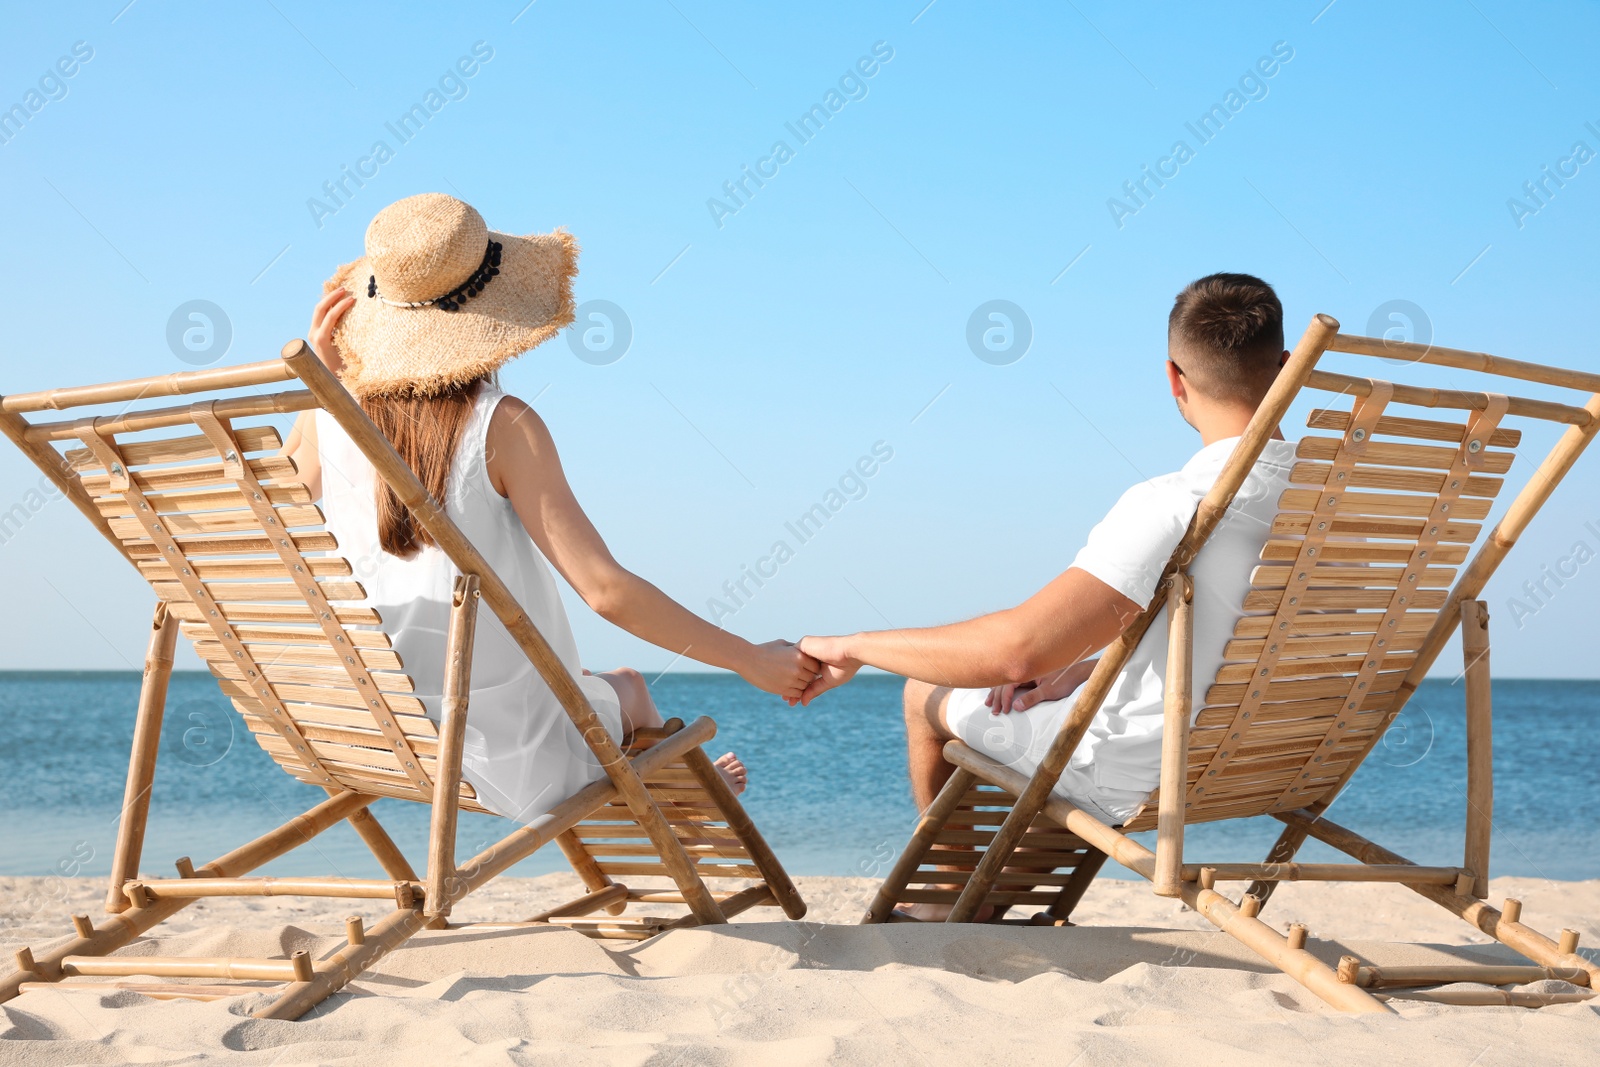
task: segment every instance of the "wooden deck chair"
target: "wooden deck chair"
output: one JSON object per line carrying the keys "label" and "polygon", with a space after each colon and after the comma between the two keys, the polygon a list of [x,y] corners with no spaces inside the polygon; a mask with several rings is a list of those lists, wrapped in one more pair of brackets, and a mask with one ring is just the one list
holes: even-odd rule
{"label": "wooden deck chair", "polygon": [[[972,921],[982,906],[1045,905],[1027,922],[1063,924],[1108,855],[1151,881],[1156,894],[1181,900],[1334,1006],[1351,1011],[1388,1011],[1367,988],[1472,981],[1499,983],[1556,976],[1600,988],[1600,967],[1578,956],[1572,930],[1552,940],[1521,922],[1517,900],[1498,910],[1486,903],[1492,799],[1488,613],[1476,597],[1531,520],[1600,429],[1600,376],[1462,351],[1339,334],[1337,321],[1321,314],[1313,320],[1173,553],[1153,602],[1101,658],[1035,773],[1028,777],[954,740],[943,751],[955,768],[869,907],[863,922],[887,922],[897,902],[952,903],[951,921]],[[1459,866],[1420,866],[1321,816],[1406,704],[1459,624],[1463,630],[1468,761],[1465,849]],[[1278,882],[1299,879],[1396,883],[1411,888],[1533,961],[1528,967],[1382,970],[1348,956],[1336,971],[1305,950],[1305,926],[1281,935],[1256,917]],[[1310,414],[1311,435],[1298,442],[1296,462],[1220,670],[1193,715],[1190,657],[1193,631],[1191,563],[1227,509],[1270,436],[1304,388],[1334,393],[1343,403]],[[1168,610],[1170,635],[1160,787],[1126,826],[1112,828],[1051,792],[1118,673],[1157,613]],[[1585,406],[1397,384],[1316,369],[1325,350],[1454,368],[1589,392]],[[1264,863],[1196,863],[1183,855],[1184,825],[1262,815],[1286,825]],[[1568,427],[1484,540],[1479,535],[1523,434],[1507,424],[1514,418],[1555,421]],[[1293,856],[1309,836],[1360,861],[1352,864],[1301,864]],[[1126,834],[1154,828],[1158,835],[1153,853]],[[1427,408],[1464,412],[1464,421],[1417,417]],[[1219,892],[1219,882],[1250,882],[1238,900]]]}
{"label": "wooden deck chair", "polygon": [[[806,907],[787,874],[700,747],[716,733],[709,717],[638,734],[626,754],[613,742],[573,679],[505,586],[335,378],[299,340],[278,361],[0,398],[0,428],[152,584],[157,600],[106,907],[109,920],[73,917],[76,937],[45,955],[19,950],[16,970],[0,982],[0,1002],[36,985],[108,976],[266,980],[283,986],[261,1017],[296,1019],[425,926],[444,926],[454,904],[545,844],[556,841],[589,892],[528,922],[565,922],[595,936],[645,937],[671,924],[718,923],[754,905],[776,905],[797,919]],[[451,607],[441,724],[429,720],[381,623],[290,460],[277,455],[281,436],[264,418],[320,407],[338,421],[460,571]],[[176,878],[145,878],[139,868],[174,644],[180,631],[190,638],[262,748],[288,773],[327,792],[327,798],[284,825],[201,867],[179,858]],[[494,612],[558,698],[607,776],[562,801],[540,822],[514,831],[465,863],[456,862],[455,835],[459,810],[485,811],[460,773],[476,615],[480,599]],[[349,896],[391,902],[392,910],[369,929],[353,917],[345,946],[325,959],[166,959],[110,955],[201,896]],[[372,850],[388,879],[250,878],[249,873],[341,821],[348,822]],[[367,809],[381,795],[432,804],[428,866],[420,878]],[[24,412],[124,403],[118,414],[28,424]],[[153,995],[218,997],[252,989],[179,983],[138,987]],[[255,391],[135,412],[130,401],[241,389]],[[683,919],[631,919],[621,913],[632,903],[687,905]],[[298,378],[305,388],[262,395],[259,388]]]}

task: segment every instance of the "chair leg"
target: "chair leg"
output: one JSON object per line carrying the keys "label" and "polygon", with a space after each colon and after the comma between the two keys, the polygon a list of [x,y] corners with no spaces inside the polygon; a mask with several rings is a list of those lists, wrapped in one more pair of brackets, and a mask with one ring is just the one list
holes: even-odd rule
{"label": "chair leg", "polygon": [[[369,848],[388,876],[397,881],[408,881],[413,882],[418,880],[413,868],[398,847],[370,812],[364,809],[347,820]],[[338,795],[339,790],[329,790],[330,795]]]}
{"label": "chair leg", "polygon": [[[606,875],[582,841],[574,831],[569,830],[557,835],[556,842],[571,866],[581,879],[591,896],[616,885],[613,879]],[[622,899],[607,904],[605,908],[608,914],[615,916],[624,912],[628,902],[625,894]]]}
{"label": "chair leg", "polygon": [[1084,894],[1099,872],[1108,858],[1107,854],[1092,846],[1086,844],[1084,854],[1067,882],[1062,888],[1056,899],[1043,914],[1053,921],[1059,923],[1067,921]]}
{"label": "chair leg", "polygon": [[[1286,826],[1270,850],[1264,862],[1275,864],[1283,864],[1290,863],[1308,837],[1308,833],[1293,826]],[[1275,890],[1279,882],[1256,880],[1250,883],[1244,895],[1256,898],[1263,907]]]}
{"label": "chair leg", "polygon": [[112,862],[105,911],[110,914],[122,913],[131,905],[121,890],[125,882],[137,876],[147,824],[151,793],[158,755],[161,729],[179,627],[177,619],[169,615],[165,603],[158,603],[155,609],[144,667],[124,799]]}
{"label": "chair leg", "polygon": [[945,823],[976,779],[970,771],[958,767],[920,818],[911,838],[894,866],[877,891],[868,910],[861,920],[861,924],[875,924],[887,921],[903,890],[924,859]]}
{"label": "chair leg", "polygon": [[1493,807],[1492,707],[1487,605],[1478,600],[1462,600],[1461,605],[1461,625],[1466,691],[1467,803],[1463,867],[1474,873],[1473,894],[1480,899],[1488,897],[1489,870]]}
{"label": "chair leg", "polygon": [[441,714],[442,719],[435,777],[427,872],[425,911],[432,925],[442,925],[451,911],[452,897],[457,890],[455,849],[458,820],[462,754],[468,714],[471,669],[479,592],[477,576],[465,575],[456,579],[446,645],[446,657]]}
{"label": "chair leg", "polygon": [[713,800],[722,816],[742,844],[777,901],[790,919],[798,920],[806,914],[806,906],[802,897],[773,851],[703,749],[696,747],[685,753],[685,762],[702,787]]}

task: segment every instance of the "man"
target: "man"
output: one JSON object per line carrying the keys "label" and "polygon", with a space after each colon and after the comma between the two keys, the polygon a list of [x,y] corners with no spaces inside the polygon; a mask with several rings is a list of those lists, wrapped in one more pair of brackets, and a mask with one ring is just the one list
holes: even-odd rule
{"label": "man", "polygon": [[[1089,657],[1115,640],[1149,603],[1167,561],[1285,360],[1281,303],[1269,284],[1245,274],[1213,274],[1191,283],[1178,295],[1169,317],[1167,381],[1181,415],[1200,435],[1203,447],[1179,471],[1132,486],[1094,529],[1069,568],[1016,608],[945,626],[805,638],[799,647],[824,666],[802,697],[804,704],[869,664],[906,677],[904,704],[913,799],[925,811],[954,768],[942,758],[942,745],[954,737],[1027,775],[1035,770],[1074,702],[1067,697],[1090,675],[1095,661]],[[1114,683],[1058,783],[1057,792],[1112,826],[1125,822],[1158,784],[1168,632],[1165,612],[1151,625]],[[1189,569],[1195,583],[1194,692],[1200,698],[1220,665],[1283,490],[1287,485],[1295,447],[1275,432],[1224,518]],[[943,919],[949,908],[920,904],[908,910],[919,919]]]}

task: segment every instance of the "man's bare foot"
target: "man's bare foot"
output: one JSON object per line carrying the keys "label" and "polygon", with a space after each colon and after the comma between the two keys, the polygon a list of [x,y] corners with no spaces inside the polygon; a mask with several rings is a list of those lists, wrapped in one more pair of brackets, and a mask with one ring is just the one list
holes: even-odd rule
{"label": "man's bare foot", "polygon": [[[922,922],[945,922],[953,909],[953,904],[928,903],[927,902],[899,906],[894,910],[900,914]],[[984,904],[979,910],[973,921],[981,923],[989,921],[993,917],[994,909],[993,905]]]}
{"label": "man's bare foot", "polygon": [[741,795],[746,789],[748,782],[748,772],[744,764],[733,752],[729,752],[714,761],[714,766],[727,784],[735,796]]}

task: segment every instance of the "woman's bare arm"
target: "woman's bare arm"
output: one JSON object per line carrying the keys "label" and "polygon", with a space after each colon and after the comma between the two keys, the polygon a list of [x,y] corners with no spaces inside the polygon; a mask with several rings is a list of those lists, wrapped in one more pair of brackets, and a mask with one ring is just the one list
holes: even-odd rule
{"label": "woman's bare arm", "polygon": [[279,456],[290,459],[295,465],[299,479],[308,489],[313,500],[319,500],[322,494],[321,469],[314,410],[307,410],[298,416]]}
{"label": "woman's bare arm", "polygon": [[545,556],[592,609],[612,623],[653,644],[704,663],[734,670],[756,687],[795,699],[813,678],[818,664],[789,643],[778,641],[759,646],[711,625],[617,562],[572,493],[549,430],[534,410],[516,397],[506,397],[497,407],[488,432],[488,469],[494,489],[510,500],[522,523]]}

